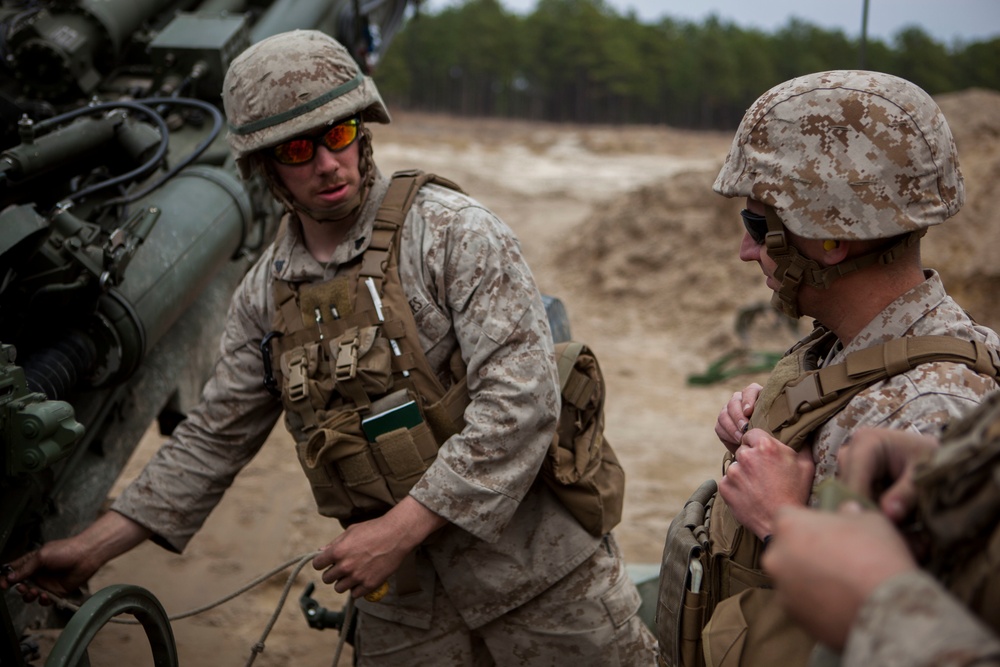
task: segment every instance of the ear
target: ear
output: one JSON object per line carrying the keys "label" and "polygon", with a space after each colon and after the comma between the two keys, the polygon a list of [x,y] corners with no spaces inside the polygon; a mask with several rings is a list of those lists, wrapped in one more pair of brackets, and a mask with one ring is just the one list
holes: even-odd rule
{"label": "ear", "polygon": [[851,241],[839,240],[841,241],[825,240],[822,245],[823,251],[823,263],[829,266],[838,264],[846,259],[849,254],[851,247]]}

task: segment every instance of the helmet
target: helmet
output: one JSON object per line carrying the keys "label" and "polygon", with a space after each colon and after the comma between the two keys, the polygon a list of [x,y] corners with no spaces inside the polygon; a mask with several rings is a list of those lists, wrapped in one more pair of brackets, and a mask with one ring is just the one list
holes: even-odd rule
{"label": "helmet", "polygon": [[243,178],[248,178],[251,172],[247,156],[261,149],[276,145],[321,126],[359,114],[366,121],[389,123],[391,118],[373,81],[361,73],[355,61],[341,44],[322,32],[311,30],[294,30],[269,37],[251,46],[233,60],[226,74],[223,87],[223,102],[229,125],[228,142]]}
{"label": "helmet", "polygon": [[924,90],[906,80],[880,72],[840,70],[807,75],[782,83],[762,95],[745,114],[713,189],[726,197],[748,196],[774,208],[782,223],[794,233],[807,238],[855,240],[887,238],[937,225],[957,213],[966,199],[953,136],[940,108]]}

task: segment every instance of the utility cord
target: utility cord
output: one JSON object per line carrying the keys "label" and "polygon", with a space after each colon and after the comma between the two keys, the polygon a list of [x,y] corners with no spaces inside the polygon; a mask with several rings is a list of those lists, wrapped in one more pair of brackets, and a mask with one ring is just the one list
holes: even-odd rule
{"label": "utility cord", "polygon": [[[286,601],[292,585],[299,573],[321,551],[313,551],[292,558],[258,577],[231,593],[215,601],[185,612],[168,616],[167,620],[172,622],[194,616],[219,606],[239,596],[281,572],[294,565],[295,567],[288,577],[275,610],[258,641],[251,648],[251,653],[244,667],[251,667],[257,656],[264,651],[265,640],[273,628]],[[349,597],[346,609],[347,618],[341,631],[333,665],[337,664],[346,638],[350,617],[353,611],[353,597]],[[75,612],[79,611],[80,607],[28,580],[23,582],[45,591],[57,607]],[[139,621],[132,619],[122,619],[112,618],[108,622],[129,625],[138,625]]]}

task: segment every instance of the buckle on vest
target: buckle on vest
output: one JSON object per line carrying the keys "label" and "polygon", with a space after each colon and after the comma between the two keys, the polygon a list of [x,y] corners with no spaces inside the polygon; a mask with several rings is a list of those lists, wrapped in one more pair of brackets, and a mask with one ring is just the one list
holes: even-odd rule
{"label": "buckle on vest", "polygon": [[334,371],[334,377],[337,382],[342,382],[354,379],[356,377],[358,364],[358,338],[356,334],[353,339],[340,343]]}
{"label": "buckle on vest", "polygon": [[823,396],[820,390],[817,374],[813,373],[805,377],[798,383],[794,385],[786,385],[785,392],[790,417],[795,416],[823,405]]}
{"label": "buckle on vest", "polygon": [[306,398],[308,394],[307,387],[307,363],[305,355],[302,355],[289,360],[288,395],[290,401],[295,402]]}

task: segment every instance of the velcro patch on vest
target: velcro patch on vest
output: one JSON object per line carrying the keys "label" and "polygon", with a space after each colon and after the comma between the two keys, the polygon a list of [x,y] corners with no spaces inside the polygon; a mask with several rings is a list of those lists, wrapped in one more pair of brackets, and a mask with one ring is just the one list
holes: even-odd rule
{"label": "velcro patch on vest", "polygon": [[299,292],[299,303],[304,326],[310,326],[318,322],[325,322],[346,317],[353,314],[353,307],[350,296],[352,290],[348,278],[344,276],[340,276],[322,283],[303,285]]}
{"label": "velcro patch on vest", "polygon": [[414,441],[412,432],[405,428],[400,428],[378,436],[373,448],[376,458],[384,460],[387,472],[397,479],[403,479],[423,472],[426,468]]}
{"label": "velcro patch on vest", "polygon": [[336,463],[340,475],[346,486],[353,487],[373,482],[379,478],[378,472],[368,452],[362,452],[343,458]]}

